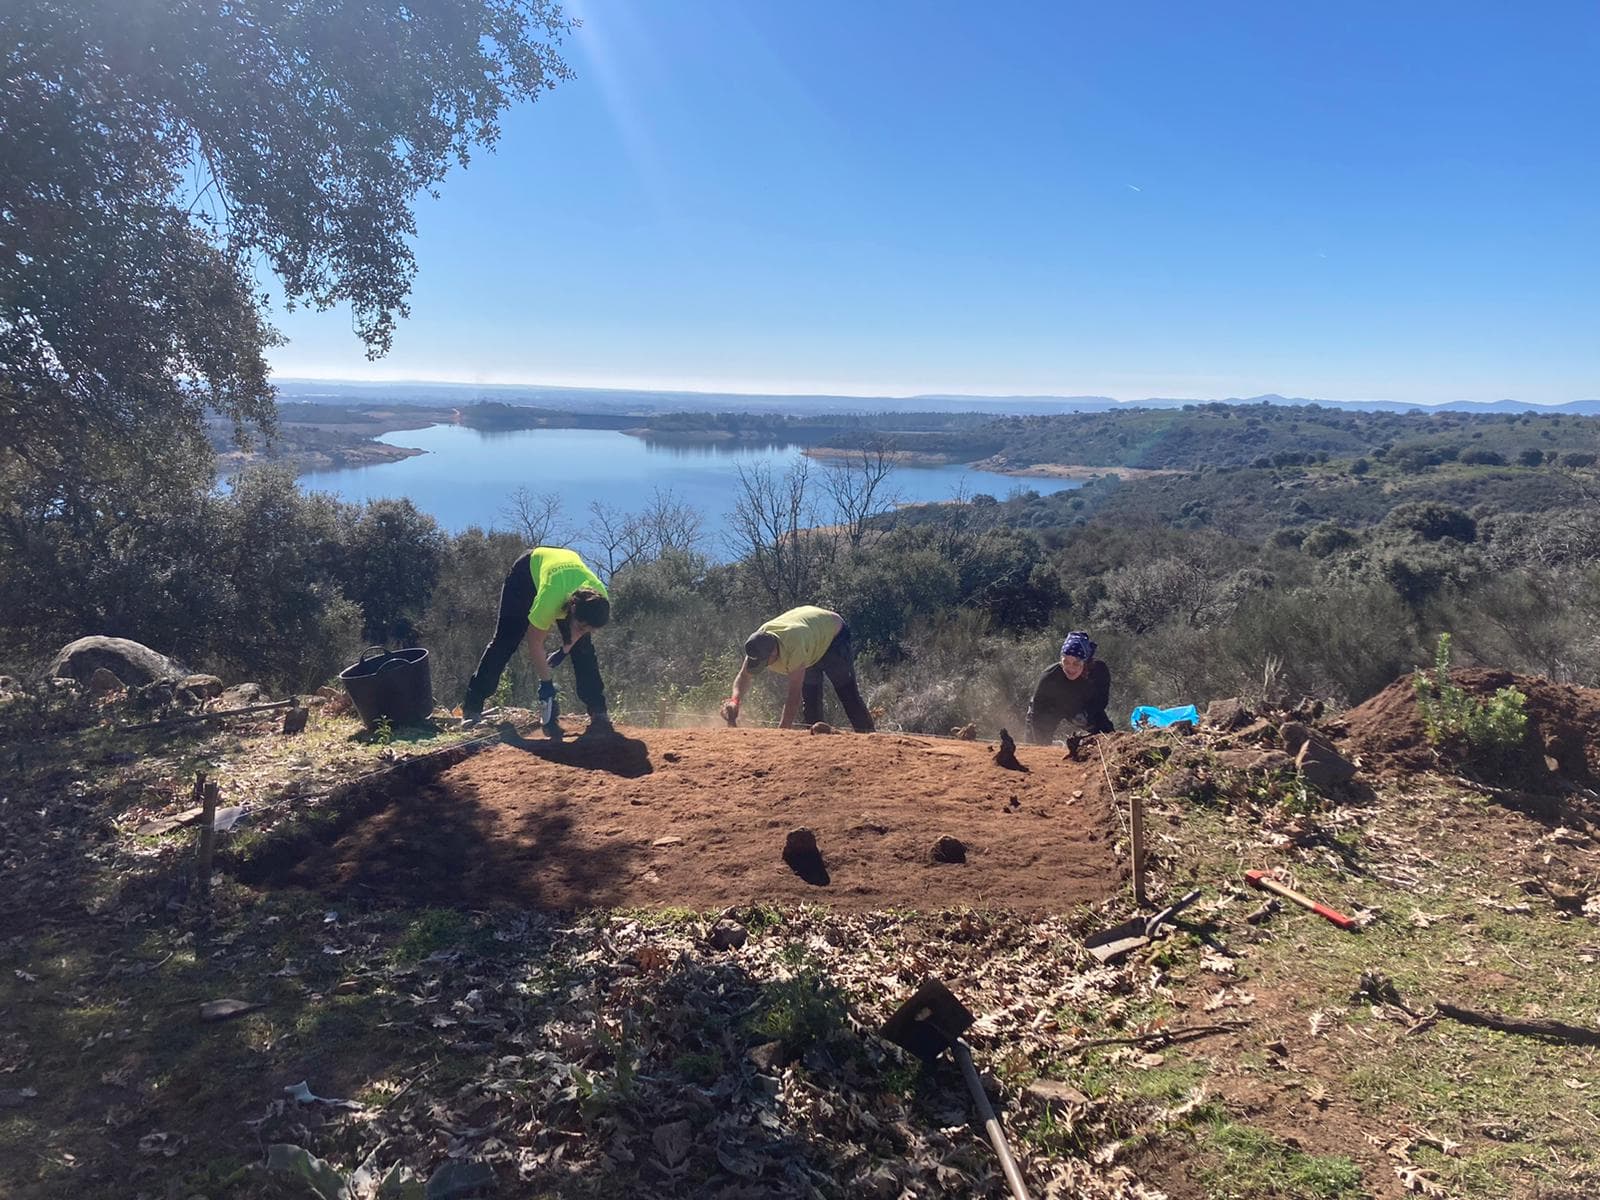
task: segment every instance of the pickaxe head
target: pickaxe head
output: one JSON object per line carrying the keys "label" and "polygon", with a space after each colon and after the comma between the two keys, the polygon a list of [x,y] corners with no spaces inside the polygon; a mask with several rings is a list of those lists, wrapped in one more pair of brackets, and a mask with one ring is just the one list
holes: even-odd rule
{"label": "pickaxe head", "polygon": [[929,977],[916,991],[886,1022],[882,1031],[884,1037],[930,1063],[953,1044],[975,1021],[974,1015],[938,980]]}

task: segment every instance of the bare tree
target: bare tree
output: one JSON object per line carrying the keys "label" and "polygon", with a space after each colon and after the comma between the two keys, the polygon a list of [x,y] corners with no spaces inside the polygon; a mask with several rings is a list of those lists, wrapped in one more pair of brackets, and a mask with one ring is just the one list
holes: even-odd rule
{"label": "bare tree", "polygon": [[815,512],[809,489],[810,463],[803,457],[780,476],[766,463],[737,467],[737,497],[734,510],[728,514],[727,544],[734,556],[746,563],[763,591],[777,604],[794,604],[809,598],[824,565],[831,560],[835,540],[824,531],[814,529]]}
{"label": "bare tree", "polygon": [[531,493],[525,486],[520,486],[509,496],[499,515],[530,547],[566,543],[570,533],[562,512],[562,498],[558,492]]}
{"label": "bare tree", "polygon": [[576,540],[584,547],[586,557],[599,575],[608,582],[620,571],[650,556],[651,542],[649,531],[640,516],[606,505],[599,501],[592,501],[589,507],[590,519]]}
{"label": "bare tree", "polygon": [[822,474],[821,485],[833,502],[834,520],[854,547],[859,547],[872,519],[893,509],[901,497],[890,487],[889,479],[896,466],[896,455],[888,439],[874,437],[862,450],[850,452],[849,456],[831,461]]}
{"label": "bare tree", "polygon": [[670,490],[656,489],[649,504],[641,511],[638,518],[647,537],[650,557],[655,558],[669,551],[692,552],[698,549],[703,537],[703,515],[699,510],[681,500]]}

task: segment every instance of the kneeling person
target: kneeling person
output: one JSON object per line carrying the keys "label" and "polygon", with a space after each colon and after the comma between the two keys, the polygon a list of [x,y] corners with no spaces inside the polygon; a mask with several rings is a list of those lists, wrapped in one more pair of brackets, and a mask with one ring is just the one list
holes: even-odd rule
{"label": "kneeling person", "polygon": [[606,588],[575,552],[563,548],[539,547],[522,554],[511,567],[502,587],[496,630],[466,688],[462,706],[463,718],[475,722],[524,636],[539,679],[539,699],[546,712],[545,733],[559,734],[552,667],[543,649],[551,625],[558,627],[563,650],[549,656],[558,662],[563,655],[571,659],[578,698],[587,708],[590,732],[610,732],[603,685],[590,633],[609,622],[609,602]]}
{"label": "kneeling person", "polygon": [[731,697],[725,702],[724,711],[730,721],[736,720],[746,686],[755,673],[765,668],[788,676],[788,687],[780,727],[791,728],[798,709],[802,710],[805,724],[814,724],[822,720],[822,680],[826,674],[856,732],[874,732],[875,725],[859,691],[854,670],[854,652],[847,624],[838,613],[815,606],[799,606],[764,623],[744,644],[745,660],[733,684]]}
{"label": "kneeling person", "polygon": [[1090,733],[1109,733],[1114,729],[1107,713],[1111,681],[1108,665],[1094,658],[1097,646],[1083,631],[1073,631],[1063,640],[1060,661],[1046,671],[1037,684],[1028,708],[1025,739],[1030,744],[1049,745],[1060,722],[1066,720],[1082,726]]}

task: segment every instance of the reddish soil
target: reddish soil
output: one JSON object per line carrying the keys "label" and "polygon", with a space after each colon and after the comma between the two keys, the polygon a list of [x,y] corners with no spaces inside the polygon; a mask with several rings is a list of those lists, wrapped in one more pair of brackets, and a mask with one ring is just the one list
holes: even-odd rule
{"label": "reddish soil", "polygon": [[[1503,687],[1516,686],[1527,698],[1528,723],[1523,756],[1530,783],[1553,774],[1568,782],[1592,788],[1600,773],[1600,690],[1554,683],[1542,677],[1519,675],[1493,669],[1465,669],[1452,672],[1452,680],[1472,695],[1486,697]],[[1368,769],[1416,772],[1435,768],[1436,759],[1421,722],[1412,678],[1406,675],[1345,715],[1353,751],[1362,755]]]}
{"label": "reddish soil", "polygon": [[[895,735],[826,735],[758,729],[648,730],[609,739],[520,739],[491,748],[420,783],[396,786],[322,837],[276,854],[264,882],[301,886],[337,894],[402,897],[411,902],[477,906],[503,902],[559,909],[679,905],[702,909],[757,902],[813,902],[857,910],[968,905],[1046,912],[1102,899],[1118,886],[1111,846],[1117,828],[1098,761],[1072,762],[1055,747],[1020,747],[1021,772],[996,766],[993,745]],[[814,830],[823,862],[803,877],[782,858],[786,834],[801,826]],[[965,863],[934,863],[929,852],[942,834],[966,842]]]}

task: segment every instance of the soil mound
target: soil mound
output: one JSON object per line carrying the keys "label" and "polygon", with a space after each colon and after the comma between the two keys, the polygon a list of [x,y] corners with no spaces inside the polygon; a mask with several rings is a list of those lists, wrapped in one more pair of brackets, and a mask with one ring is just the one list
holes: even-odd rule
{"label": "soil mound", "polygon": [[[283,846],[248,874],[256,884],[304,887],[330,894],[401,898],[413,904],[484,905],[500,902],[556,909],[672,905],[706,909],[738,904],[810,902],[857,910],[966,905],[1048,912],[1102,899],[1118,886],[1111,846],[1117,825],[1098,763],[1073,763],[1056,747],[1019,747],[1026,773],[995,766],[992,745],[887,734],[823,738],[773,729],[649,730],[612,738],[518,739],[354,805],[285,853]],[[803,826],[815,835],[823,869],[800,873],[783,857],[787,834]],[[940,862],[931,849],[947,835],[965,843],[965,862]]]}
{"label": "soil mound", "polygon": [[[1542,677],[1519,675],[1500,670],[1476,668],[1452,671],[1451,680],[1473,696],[1488,697],[1501,688],[1513,685],[1527,697],[1528,722],[1523,747],[1523,771],[1530,783],[1556,775],[1566,782],[1592,788],[1600,777],[1600,690],[1556,683]],[[1404,676],[1345,715],[1349,742],[1369,769],[1414,772],[1433,769],[1438,763],[1421,721],[1412,676]]]}

